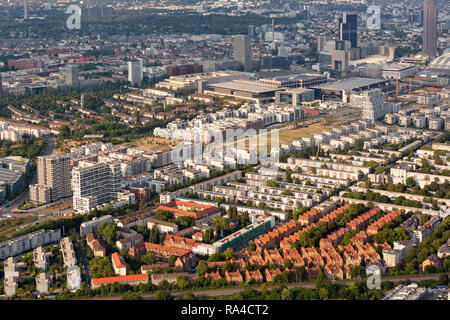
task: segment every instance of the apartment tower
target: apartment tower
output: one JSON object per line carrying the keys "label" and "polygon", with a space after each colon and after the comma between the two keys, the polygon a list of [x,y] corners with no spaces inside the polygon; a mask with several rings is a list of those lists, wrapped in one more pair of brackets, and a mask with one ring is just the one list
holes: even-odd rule
{"label": "apartment tower", "polygon": [[30,199],[33,203],[42,204],[58,200],[62,198],[70,197],[72,195],[71,184],[71,160],[70,156],[60,155],[51,155],[47,156],[42,156],[37,158],[37,169],[38,183],[34,185],[30,185]]}

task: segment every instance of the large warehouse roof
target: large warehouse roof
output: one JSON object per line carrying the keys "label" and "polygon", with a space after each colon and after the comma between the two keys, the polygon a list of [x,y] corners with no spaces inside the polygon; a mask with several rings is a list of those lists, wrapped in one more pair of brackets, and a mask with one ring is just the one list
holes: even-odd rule
{"label": "large warehouse roof", "polygon": [[210,84],[210,87],[227,89],[234,90],[249,92],[257,94],[268,92],[272,92],[278,90],[280,90],[277,86],[265,84],[256,81],[234,80],[235,81],[222,82],[220,83]]}
{"label": "large warehouse roof", "polygon": [[359,88],[377,84],[385,82],[385,80],[381,80],[368,78],[349,78],[351,79],[342,80],[318,86],[316,86],[313,88],[325,90],[340,91],[344,91],[357,89]]}
{"label": "large warehouse roof", "polygon": [[450,52],[448,52],[436,58],[430,63],[429,68],[434,69],[443,69],[450,70]]}

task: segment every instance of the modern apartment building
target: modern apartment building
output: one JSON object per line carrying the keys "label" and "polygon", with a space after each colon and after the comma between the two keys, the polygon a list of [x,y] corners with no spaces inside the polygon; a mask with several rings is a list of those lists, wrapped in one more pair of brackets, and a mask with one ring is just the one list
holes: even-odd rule
{"label": "modern apartment building", "polygon": [[73,167],[72,174],[73,200],[73,206],[74,210],[80,213],[85,213],[90,211],[98,205],[108,203],[117,199],[117,193],[120,192],[120,181],[121,177],[120,162],[105,163],[97,163],[86,161],[80,161],[77,167]]}
{"label": "modern apartment building", "polygon": [[400,106],[393,104],[386,104],[385,102],[386,94],[379,89],[374,89],[362,92],[361,94],[355,94],[351,95],[351,103],[352,107],[362,108],[363,119],[371,121],[375,121],[379,119],[384,117],[388,113],[394,113],[399,112]]}
{"label": "modern apartment building", "polygon": [[70,197],[72,195],[71,182],[71,157],[63,155],[50,155],[37,158],[37,167],[38,183],[35,185],[30,185],[30,199],[33,203],[42,204],[58,200],[62,198]]}

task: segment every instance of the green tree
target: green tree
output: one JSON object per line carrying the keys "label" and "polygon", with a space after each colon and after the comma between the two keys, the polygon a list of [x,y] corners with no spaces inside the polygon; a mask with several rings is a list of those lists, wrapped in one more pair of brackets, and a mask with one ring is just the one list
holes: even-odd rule
{"label": "green tree", "polygon": [[170,291],[166,290],[160,290],[162,291],[158,291],[155,296],[155,300],[173,300],[173,298]]}
{"label": "green tree", "polygon": [[154,224],[150,232],[149,238],[149,242],[156,244],[159,244],[160,242],[160,234],[158,228]]}
{"label": "green tree", "polygon": [[105,239],[106,243],[110,246],[115,246],[116,238],[116,225],[112,223],[102,223],[98,229],[97,232],[99,234]]}
{"label": "green tree", "polygon": [[179,276],[177,279],[177,284],[180,289],[184,289],[188,288],[190,284],[186,277],[182,276]]}
{"label": "green tree", "polygon": [[142,255],[141,261],[142,263],[150,265],[151,264],[155,264],[158,260],[158,259],[155,253],[151,251],[148,251],[143,257]]}
{"label": "green tree", "polygon": [[123,295],[122,300],[142,300],[142,298],[138,293],[132,292],[127,292]]}
{"label": "green tree", "polygon": [[226,261],[227,260],[235,259],[236,257],[234,253],[233,249],[229,248],[227,248],[224,253]]}
{"label": "green tree", "polygon": [[110,277],[115,275],[110,258],[106,257],[96,257],[90,261],[91,270],[91,274],[93,278]]}
{"label": "green tree", "polygon": [[266,184],[268,187],[277,188],[279,187],[279,185],[276,181],[269,179]]}
{"label": "green tree", "polygon": [[175,267],[175,263],[177,259],[177,256],[173,255],[171,255],[170,257],[169,255],[168,262],[169,266],[173,267],[174,265]]}
{"label": "green tree", "polygon": [[284,288],[281,293],[281,299],[284,300],[292,300],[292,297],[291,292],[288,288]]}
{"label": "green tree", "polygon": [[183,299],[184,300],[189,300],[193,301],[194,300],[198,300],[198,299],[192,292],[188,292],[184,294]]}

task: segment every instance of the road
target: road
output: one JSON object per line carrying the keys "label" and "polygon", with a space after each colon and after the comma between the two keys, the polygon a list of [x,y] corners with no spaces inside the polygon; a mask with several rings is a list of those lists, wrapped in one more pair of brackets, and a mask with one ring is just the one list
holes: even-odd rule
{"label": "road", "polygon": [[[201,290],[187,291],[175,292],[171,294],[175,297],[183,297],[184,294],[188,292],[192,292],[195,296],[200,297],[212,297],[230,295],[243,291],[246,288],[235,287],[237,288],[229,288],[206,290]],[[402,276],[382,277],[382,281],[391,281],[395,282],[405,280],[418,281],[423,280],[427,280],[431,279],[436,280],[439,278],[439,274],[432,274],[430,275],[406,276]],[[316,284],[309,282],[307,283],[297,283],[288,285],[288,288],[291,289],[298,287],[313,289]],[[120,296],[98,297],[90,298],[81,300],[121,300],[123,296],[119,295]],[[341,284],[350,285],[356,282],[356,280],[339,280],[332,283],[337,283]],[[153,294],[148,294],[140,295],[143,300],[153,300],[156,294],[152,293]],[[268,289],[272,289],[280,285],[273,285],[268,287]],[[251,287],[255,289],[260,290],[260,287]]]}
{"label": "road", "polygon": [[[3,205],[0,209],[0,216],[4,215],[9,214],[13,211],[18,210],[17,208],[20,204],[23,201],[27,201],[29,198],[29,190],[27,187],[26,189],[21,195],[14,199],[8,202],[9,206],[7,209]],[[47,138],[47,145],[45,150],[44,151],[43,155],[49,155],[53,153],[56,146],[56,137],[51,136]],[[29,184],[36,184],[37,182],[37,175],[35,171],[31,180]],[[35,208],[34,212],[35,211],[39,210],[39,208]],[[29,211],[34,211],[32,210],[26,210]]]}
{"label": "road", "polygon": [[79,243],[81,253],[83,266],[84,272],[86,276],[86,281],[89,288],[91,287],[91,280],[90,269],[90,265],[86,256],[86,250],[84,241],[81,239],[76,241]]}

